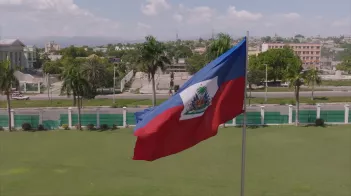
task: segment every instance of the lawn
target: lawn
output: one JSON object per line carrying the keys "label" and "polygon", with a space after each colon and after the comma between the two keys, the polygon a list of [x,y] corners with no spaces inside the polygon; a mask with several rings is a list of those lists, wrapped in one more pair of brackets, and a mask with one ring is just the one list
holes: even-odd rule
{"label": "lawn", "polygon": [[[294,89],[293,88],[285,87],[268,87],[267,92],[294,92]],[[265,88],[261,88],[257,89],[252,89],[252,92],[264,92],[266,91]],[[321,88],[316,87],[315,90],[316,91],[332,91],[331,89]],[[309,88],[302,88],[300,89],[301,93],[303,91],[311,91],[311,89]],[[248,92],[250,91],[249,89]]]}
{"label": "lawn", "polygon": [[[204,142],[193,148],[179,154],[153,162],[140,162],[131,160],[135,140],[130,130],[122,130],[111,132],[79,132],[75,131],[20,133],[0,133],[0,143],[1,147],[0,156],[0,196],[138,196],[218,196],[239,195],[240,185],[240,173],[241,129],[237,128],[220,129],[219,135]],[[323,128],[300,128],[285,126],[254,129],[248,129],[246,196],[349,196],[351,192],[351,170],[350,147],[351,126],[342,126]]]}
{"label": "lawn", "polygon": [[[129,99],[120,99],[116,100],[116,105],[112,104],[112,99],[95,99],[93,100],[83,100],[83,106],[112,106],[121,108],[125,106],[129,107],[148,106],[153,105],[150,99],[139,100]],[[72,107],[72,100],[53,100],[52,102],[48,100],[12,100],[11,104],[13,108],[26,108],[49,107]],[[310,97],[301,97],[300,100],[301,103],[307,103],[311,104],[320,103],[328,103],[347,102],[351,102],[351,97],[316,97],[315,101],[311,101]],[[268,98],[267,104],[294,104],[295,102],[293,98]],[[261,104],[265,103],[263,98],[252,98],[250,101],[251,104]],[[6,101],[0,101],[0,108],[6,108],[7,104]],[[164,99],[157,100],[157,104],[160,104],[166,100]]]}
{"label": "lawn", "polygon": [[322,83],[323,86],[351,86],[351,80],[323,80]]}

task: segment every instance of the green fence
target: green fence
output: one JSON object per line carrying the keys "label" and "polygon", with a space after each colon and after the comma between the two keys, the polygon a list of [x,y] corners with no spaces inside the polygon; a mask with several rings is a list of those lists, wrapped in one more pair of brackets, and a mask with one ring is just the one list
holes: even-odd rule
{"label": "green fence", "polygon": [[288,124],[289,122],[289,115],[283,115],[279,112],[265,112],[264,123],[267,124]]}
{"label": "green fence", "polygon": [[341,123],[345,121],[345,111],[321,111],[320,117],[326,122],[333,123]]}
{"label": "green fence", "polygon": [[[261,113],[259,112],[247,112],[247,124],[252,125],[257,125],[261,124]],[[236,119],[236,124],[239,125],[243,124],[243,114],[239,115]]]}
{"label": "green fence", "polygon": [[100,114],[100,125],[106,124],[110,127],[114,126],[112,125],[123,126],[123,114]]}
{"label": "green fence", "polygon": [[8,127],[8,115],[0,115],[0,127]]}
{"label": "green fence", "polygon": [[[300,110],[299,113],[299,123],[307,124],[314,123],[315,123],[316,118],[317,114],[317,111],[315,110]],[[292,118],[293,122],[295,122],[296,118],[296,111],[293,111]]]}
{"label": "green fence", "polygon": [[15,123],[15,127],[22,127],[23,122],[24,123],[28,123],[31,124],[32,128],[37,128],[39,124],[39,115],[15,115],[14,118]]}
{"label": "green fence", "polygon": [[136,125],[136,121],[134,113],[127,113],[126,116],[126,121],[127,125]]}
{"label": "green fence", "polygon": [[56,120],[45,120],[47,121],[43,121],[43,125],[45,129],[51,130],[55,130],[59,128],[61,124],[60,120],[54,121]]}

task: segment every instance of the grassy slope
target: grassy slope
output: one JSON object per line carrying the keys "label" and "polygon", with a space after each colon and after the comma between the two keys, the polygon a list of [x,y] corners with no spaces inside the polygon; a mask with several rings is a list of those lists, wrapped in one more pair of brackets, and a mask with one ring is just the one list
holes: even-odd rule
{"label": "grassy slope", "polygon": [[[1,196],[31,196],[35,195],[56,196],[62,195],[107,196],[202,196],[214,195],[218,196],[239,195],[240,175],[241,129],[228,128],[221,130],[219,135],[206,141],[195,147],[182,153],[154,162],[139,162],[131,160],[135,139],[129,130],[122,130],[115,132],[77,132],[73,131],[32,133],[0,133],[1,152],[0,179],[2,189]],[[247,196],[309,196],[313,195],[324,196],[336,195],[341,196],[347,196],[351,194],[350,126],[318,128],[274,127],[248,130],[247,169]]]}

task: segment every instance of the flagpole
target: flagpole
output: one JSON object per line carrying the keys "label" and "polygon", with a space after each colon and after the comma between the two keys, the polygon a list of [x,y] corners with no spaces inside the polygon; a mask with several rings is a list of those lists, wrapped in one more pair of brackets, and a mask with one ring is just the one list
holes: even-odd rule
{"label": "flagpole", "polygon": [[249,35],[249,31],[247,31],[246,38],[246,66],[245,83],[244,100],[244,104],[243,109],[244,107],[243,120],[242,139],[242,155],[241,160],[242,158],[241,167],[241,191],[240,196],[245,196],[245,175],[246,157],[246,136],[247,118],[247,111],[246,113],[247,107],[246,95],[247,93],[247,82],[248,64],[248,57]]}

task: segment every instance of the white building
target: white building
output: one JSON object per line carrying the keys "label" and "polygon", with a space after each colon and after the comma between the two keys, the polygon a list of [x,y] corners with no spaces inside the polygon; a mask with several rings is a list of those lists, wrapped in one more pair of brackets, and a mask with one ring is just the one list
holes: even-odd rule
{"label": "white building", "polygon": [[24,47],[24,55],[26,59],[26,61],[24,67],[28,69],[32,69],[34,65],[34,63],[36,63],[37,56],[36,51],[36,46],[26,46],[28,47]]}
{"label": "white building", "polygon": [[100,48],[97,47],[93,48],[94,53],[95,52],[99,52],[106,53],[108,49],[106,48]]}
{"label": "white building", "polygon": [[135,48],[134,47],[122,46],[116,46],[115,49],[116,51],[127,50],[135,50]]}
{"label": "white building", "polygon": [[51,53],[60,51],[60,49],[61,49],[59,44],[57,44],[53,41],[49,42],[45,45],[45,52],[47,53]]}
{"label": "white building", "polygon": [[0,61],[3,61],[9,59],[11,63],[11,67],[14,68],[18,66],[23,68],[24,67],[27,65],[26,61],[27,61],[24,54],[24,48],[25,46],[20,40],[16,39],[3,39],[5,40],[0,40]]}

